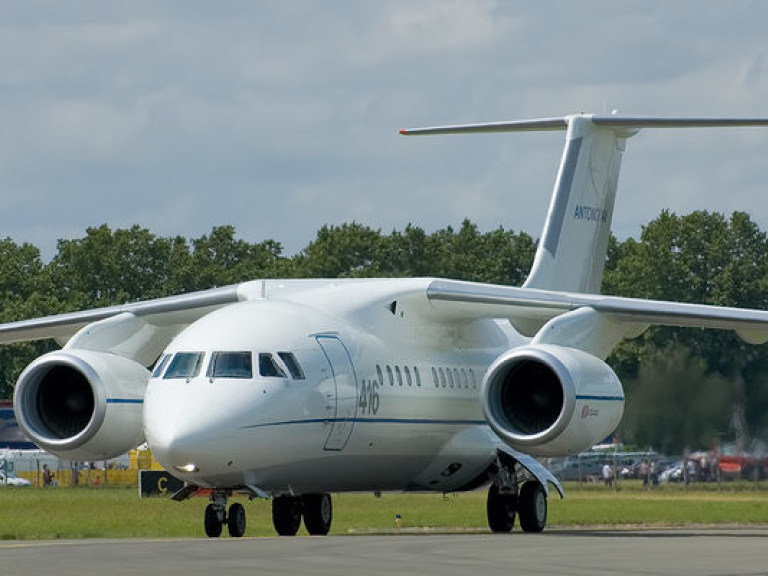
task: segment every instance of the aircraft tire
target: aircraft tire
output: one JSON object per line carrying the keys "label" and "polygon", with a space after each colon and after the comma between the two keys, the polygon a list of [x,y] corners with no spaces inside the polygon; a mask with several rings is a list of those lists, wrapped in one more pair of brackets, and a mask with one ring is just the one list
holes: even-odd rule
{"label": "aircraft tire", "polygon": [[272,511],[273,525],[278,534],[282,536],[295,536],[301,524],[302,512],[302,501],[300,497],[284,496],[273,498]]}
{"label": "aircraft tire", "polygon": [[246,527],[246,514],[243,505],[239,503],[233,503],[230,507],[227,519],[228,532],[231,537],[241,537],[244,535]]}
{"label": "aircraft tire", "polygon": [[332,522],[332,502],[330,494],[308,494],[303,497],[304,513],[304,523],[307,530],[310,535],[327,535],[330,529]]}
{"label": "aircraft tire", "polygon": [[489,526],[492,531],[496,533],[507,533],[511,531],[514,525],[517,508],[517,497],[514,495],[503,494],[499,492],[499,488],[496,484],[492,484],[489,489],[487,500],[487,517]]}
{"label": "aircraft tire", "polygon": [[540,483],[536,481],[529,481],[523,484],[520,493],[519,511],[520,525],[523,531],[535,533],[542,532],[546,524],[548,507],[546,493]]}
{"label": "aircraft tire", "polygon": [[216,510],[213,504],[208,504],[205,510],[204,521],[204,526],[206,535],[211,538],[216,538],[220,536],[222,531],[222,523]]}

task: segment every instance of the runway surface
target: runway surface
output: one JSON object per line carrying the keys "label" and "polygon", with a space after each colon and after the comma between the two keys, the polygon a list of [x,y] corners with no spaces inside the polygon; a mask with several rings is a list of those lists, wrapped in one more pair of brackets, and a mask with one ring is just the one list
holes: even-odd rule
{"label": "runway surface", "polygon": [[419,575],[461,576],[502,574],[549,575],[745,575],[768,574],[768,529],[724,529],[698,530],[681,529],[677,530],[606,530],[550,531],[536,535],[459,534],[346,536],[327,537],[157,540],[0,541],[0,564],[3,574],[54,574],[58,576],[123,575],[260,574],[308,574],[320,576]]}

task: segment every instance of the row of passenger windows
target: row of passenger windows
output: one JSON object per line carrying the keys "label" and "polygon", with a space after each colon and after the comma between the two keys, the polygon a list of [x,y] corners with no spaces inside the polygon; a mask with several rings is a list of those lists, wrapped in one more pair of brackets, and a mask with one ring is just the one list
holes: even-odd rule
{"label": "row of passenger windows", "polygon": [[[420,387],[422,385],[421,378],[418,368],[414,366],[413,369],[413,376],[410,368],[406,366],[401,370],[400,366],[395,366],[394,369],[389,365],[385,365],[387,380],[390,386],[394,386],[396,379],[398,386],[403,386],[405,380],[408,386],[413,386],[415,384]],[[377,364],[376,368],[378,380],[382,386],[385,382],[382,367]]]}
{"label": "row of passenger windows", "polygon": [[478,385],[473,368],[466,369],[448,368],[438,368],[432,367],[433,382],[435,387],[452,388],[477,389]]}
{"label": "row of passenger windows", "polygon": [[[478,384],[473,369],[433,367],[431,368],[434,387],[451,388],[478,389]],[[422,386],[421,376],[417,367],[405,367],[385,365],[383,370],[381,364],[375,366],[380,385],[385,385],[385,378],[384,374],[386,371],[386,382],[391,386],[397,385]]]}
{"label": "row of passenger windows", "polygon": [[[253,354],[248,351],[218,351],[210,354],[205,374],[209,378],[222,378],[249,379],[253,378]],[[177,352],[179,353],[164,355],[159,361],[152,374],[154,378],[173,379],[184,379],[189,380],[196,377],[200,374],[206,356],[205,352]],[[260,376],[286,378],[286,368],[292,378],[296,380],[305,380],[305,374],[294,354],[290,352],[277,352],[276,357],[271,353],[258,353],[258,371]]]}

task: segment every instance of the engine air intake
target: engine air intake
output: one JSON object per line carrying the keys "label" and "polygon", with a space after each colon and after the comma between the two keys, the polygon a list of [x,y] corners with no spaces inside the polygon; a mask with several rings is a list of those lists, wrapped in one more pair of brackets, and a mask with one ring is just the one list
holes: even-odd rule
{"label": "engine air intake", "polygon": [[537,344],[512,349],[500,355],[489,368],[483,380],[481,397],[484,414],[489,425],[501,440],[513,448],[535,456],[563,455],[586,449],[614,431],[623,412],[624,397],[620,382],[612,369],[599,358],[578,349],[546,344]]}
{"label": "engine air intake", "polygon": [[504,379],[516,384],[501,386],[500,393],[501,412],[505,415],[512,427],[521,433],[530,435],[539,433],[551,427],[556,421],[563,407],[564,401],[563,391],[556,375],[552,369],[543,364],[529,360],[523,360],[510,369]]}

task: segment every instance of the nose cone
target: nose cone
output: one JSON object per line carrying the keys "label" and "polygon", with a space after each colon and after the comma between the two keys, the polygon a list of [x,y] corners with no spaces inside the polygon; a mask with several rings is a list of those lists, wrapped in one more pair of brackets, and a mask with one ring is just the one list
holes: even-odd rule
{"label": "nose cone", "polygon": [[243,419],[243,399],[233,395],[240,401],[230,406],[221,390],[215,391],[206,378],[203,382],[150,382],[145,400],[145,433],[148,444],[158,462],[176,475],[190,481],[197,481],[200,475],[215,474],[232,467],[233,458],[231,454],[237,442],[237,435]]}

